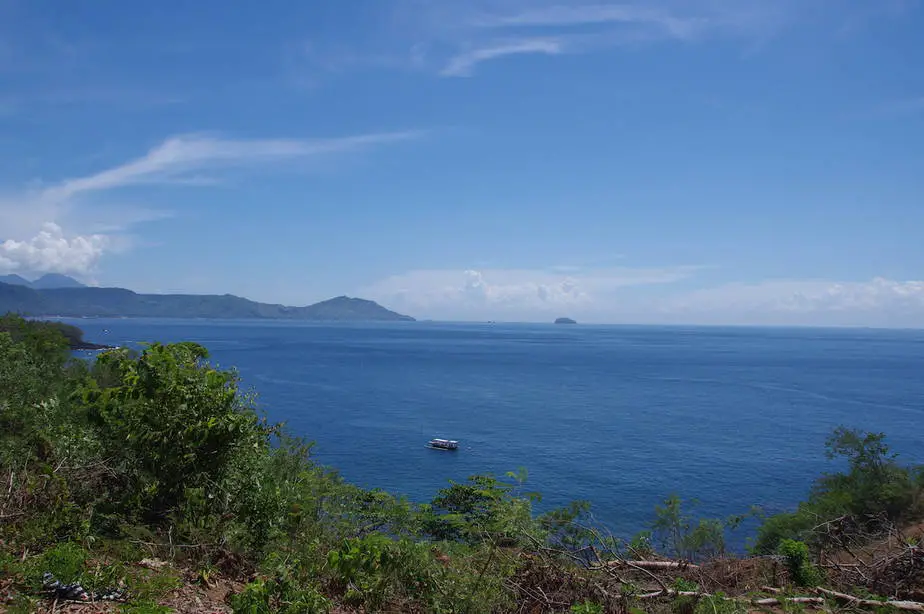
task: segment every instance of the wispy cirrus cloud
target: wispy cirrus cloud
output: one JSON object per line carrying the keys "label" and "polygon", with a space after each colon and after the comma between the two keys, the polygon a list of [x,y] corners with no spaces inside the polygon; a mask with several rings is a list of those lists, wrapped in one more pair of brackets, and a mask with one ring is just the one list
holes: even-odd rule
{"label": "wispy cirrus cloud", "polygon": [[697,32],[717,23],[714,16],[692,14],[687,16],[680,12],[663,7],[658,7],[656,3],[637,4],[629,3],[608,4],[604,3],[584,4],[576,3],[541,6],[537,8],[527,8],[519,12],[485,15],[473,20],[476,26],[484,28],[565,28],[569,27],[608,24],[624,24],[653,26],[663,31],[664,36],[679,38],[688,38]]}
{"label": "wispy cirrus cloud", "polygon": [[459,77],[471,75],[476,65],[483,62],[513,55],[533,54],[556,55],[562,53],[564,48],[561,42],[553,39],[522,39],[494,43],[487,46],[475,48],[462,52],[451,58],[449,62],[439,73],[443,76]]}
{"label": "wispy cirrus cloud", "polygon": [[439,72],[444,77],[470,76],[478,64],[514,55],[531,54],[555,55],[592,52],[627,44],[666,42],[686,42],[721,36],[763,36],[781,26],[789,16],[789,2],[765,3],[748,0],[733,3],[698,0],[679,2],[672,0],[626,0],[619,2],[577,0],[569,3],[539,0],[532,2],[482,2],[470,7],[467,14],[456,14],[452,17],[462,25],[449,30],[457,48]]}
{"label": "wispy cirrus cloud", "polygon": [[[30,273],[57,272],[89,274],[105,253],[128,244],[123,231],[139,223],[169,217],[170,212],[151,205],[123,204],[101,199],[103,194],[122,188],[154,184],[207,187],[219,179],[222,173],[231,169],[256,168],[272,165],[275,169],[285,161],[327,160],[333,156],[347,155],[419,137],[421,132],[406,131],[363,134],[333,138],[307,139],[238,139],[202,134],[179,135],[169,138],[139,157],[86,176],[75,177],[36,189],[0,191],[0,270]],[[80,226],[68,234],[65,226]]]}
{"label": "wispy cirrus cloud", "polygon": [[338,138],[306,140],[294,139],[268,139],[238,140],[202,135],[182,135],[169,138],[140,158],[86,177],[70,179],[44,191],[44,198],[65,199],[82,192],[105,190],[125,186],[149,183],[177,183],[202,182],[204,178],[193,174],[226,168],[265,164],[283,160],[300,159],[349,153],[389,143],[406,140],[420,136],[421,132],[393,132],[368,134]]}
{"label": "wispy cirrus cloud", "polygon": [[551,0],[471,0],[467,2],[435,2],[428,0],[395,0],[374,5],[376,27],[362,48],[344,49],[342,41],[313,41],[307,46],[306,59],[323,70],[342,69],[345,65],[429,71],[444,77],[471,77],[480,65],[530,55],[551,57],[609,51],[626,45],[687,44],[717,40],[737,40],[750,50],[807,23],[823,32],[840,33],[848,23],[852,32],[875,19],[896,17],[906,10],[904,0],[884,0],[878,4],[855,0],[827,0],[821,3],[798,0]]}

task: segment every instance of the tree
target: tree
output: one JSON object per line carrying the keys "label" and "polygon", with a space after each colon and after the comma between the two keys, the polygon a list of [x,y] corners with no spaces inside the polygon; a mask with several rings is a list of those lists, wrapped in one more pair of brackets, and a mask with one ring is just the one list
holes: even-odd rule
{"label": "tree", "polygon": [[779,514],[767,518],[759,530],[754,550],[763,554],[773,553],[784,539],[812,542],[814,528],[828,521],[844,516],[850,516],[857,527],[864,530],[874,529],[880,521],[901,521],[915,514],[916,502],[924,486],[921,468],[907,467],[899,464],[897,455],[891,452],[884,434],[866,432],[839,426],[826,441],[826,454],[829,459],[846,461],[847,471],[827,474],[816,480],[809,497],[795,512]]}
{"label": "tree", "polygon": [[229,500],[233,494],[227,481],[246,455],[259,455],[267,448],[270,429],[260,420],[246,398],[239,393],[237,376],[234,372],[215,369],[206,362],[208,354],[204,347],[191,343],[168,345],[152,344],[137,359],[125,350],[107,352],[99,358],[99,370],[119,377],[113,386],[101,387],[96,379],[88,378],[82,390],[82,396],[110,448],[108,452],[133,479],[127,493],[133,498],[133,507],[157,518],[176,508],[190,488],[199,489],[201,496],[218,503]]}

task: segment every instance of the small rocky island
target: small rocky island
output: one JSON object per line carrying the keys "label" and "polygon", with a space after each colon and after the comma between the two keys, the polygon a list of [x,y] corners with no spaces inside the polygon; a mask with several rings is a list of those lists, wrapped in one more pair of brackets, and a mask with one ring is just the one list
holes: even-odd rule
{"label": "small rocky island", "polygon": [[565,317],[561,317],[556,319],[554,323],[557,324],[576,324],[578,323],[574,320],[570,318]]}

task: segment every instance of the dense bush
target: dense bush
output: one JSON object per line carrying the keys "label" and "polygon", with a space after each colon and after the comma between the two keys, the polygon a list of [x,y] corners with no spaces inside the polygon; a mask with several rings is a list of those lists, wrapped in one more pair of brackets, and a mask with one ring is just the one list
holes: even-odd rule
{"label": "dense bush", "polygon": [[210,509],[227,512],[255,467],[266,454],[270,429],[263,425],[246,397],[239,392],[235,373],[217,370],[206,363],[207,351],[202,347],[188,342],[166,346],[154,344],[135,357],[125,350],[108,351],[99,358],[97,370],[118,378],[103,385],[90,374],[79,391],[91,423],[95,425],[106,456],[125,480],[124,503],[132,512],[155,518],[176,510],[182,505],[201,505],[201,499],[208,499]]}
{"label": "dense bush", "polygon": [[805,543],[790,539],[784,539],[779,543],[778,554],[784,557],[790,577],[796,586],[805,587],[814,587],[822,581],[821,571],[811,563],[809,547]]}

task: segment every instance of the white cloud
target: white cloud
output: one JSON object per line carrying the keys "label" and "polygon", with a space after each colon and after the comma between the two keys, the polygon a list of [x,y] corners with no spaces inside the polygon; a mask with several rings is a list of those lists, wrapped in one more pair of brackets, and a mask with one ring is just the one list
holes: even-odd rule
{"label": "white cloud", "polygon": [[0,243],[0,271],[30,274],[51,272],[67,274],[87,275],[92,272],[108,245],[110,240],[104,235],[75,236],[67,237],[59,226],[53,223],[47,223],[37,235],[25,241],[7,240]]}
{"label": "white cloud", "polygon": [[924,327],[924,281],[901,281],[875,277],[873,280],[842,282],[822,280],[770,280],[752,284],[738,283],[703,289],[673,298],[662,305],[660,311],[675,318],[716,323],[733,323],[833,325],[898,326]]}
{"label": "white cloud", "polygon": [[667,37],[686,39],[716,23],[715,15],[710,12],[688,16],[663,6],[659,7],[656,2],[641,3],[606,3],[555,5],[550,5],[528,8],[520,12],[483,16],[475,21],[476,25],[483,27],[500,28],[566,28],[576,26],[615,24],[656,27]]}
{"label": "white cloud", "polygon": [[441,76],[469,76],[479,63],[516,54],[533,54],[556,55],[568,53],[586,53],[622,45],[643,42],[685,42],[707,38],[730,37],[758,40],[773,34],[802,8],[793,0],[782,0],[770,3],[762,0],[738,0],[734,2],[716,2],[712,0],[626,0],[618,1],[592,0],[574,0],[567,2],[544,0],[519,1],[513,0],[492,0],[454,5],[434,4],[418,9],[429,16],[430,36],[439,42],[436,48],[450,51],[450,60],[442,60]]}
{"label": "white cloud", "polygon": [[470,76],[475,66],[482,62],[513,55],[533,54],[556,55],[562,52],[563,48],[560,42],[552,39],[523,39],[503,42],[495,42],[483,47],[476,48],[460,53],[452,58],[440,74],[444,76]]}
{"label": "white cloud", "polygon": [[[866,281],[792,280],[770,280],[754,283],[730,283],[703,288],[696,275],[703,267],[681,266],[657,268],[611,267],[586,270],[578,267],[527,270],[513,269],[457,270],[417,270],[386,278],[362,290],[361,294],[416,317],[441,320],[477,320],[546,321],[558,316],[570,316],[586,322],[615,323],[789,325],[903,327],[924,327],[924,281],[905,281],[877,278]],[[686,289],[691,284],[700,285],[696,290]]]}
{"label": "white cloud", "polygon": [[552,270],[497,269],[475,270],[416,270],[384,279],[362,290],[362,294],[397,309],[434,319],[504,319],[545,320],[551,315],[576,315],[599,312],[618,303],[624,290],[636,286],[670,284],[690,277],[698,267],[638,268],[617,267],[608,269],[574,270],[565,273]]}
{"label": "white cloud", "polygon": [[312,39],[303,58],[322,70],[368,67],[431,71],[446,77],[470,76],[480,63],[527,54],[551,56],[597,52],[627,45],[675,43],[715,40],[735,40],[743,43],[743,51],[754,48],[799,26],[817,26],[819,32],[834,35],[846,25],[861,26],[881,17],[894,18],[902,13],[899,0],[868,2],[860,0],[827,0],[818,3],[801,0],[468,0],[461,2],[422,0],[398,0],[370,5],[368,21],[377,27],[367,32],[359,48],[345,48],[342,37],[328,41]]}
{"label": "white cloud", "polygon": [[419,136],[420,132],[396,132],[392,133],[377,133],[338,138],[309,140],[293,139],[268,139],[238,140],[199,135],[182,135],[169,138],[140,158],[87,177],[71,179],[45,191],[45,197],[53,199],[66,199],[83,192],[104,190],[146,183],[166,183],[201,182],[202,178],[190,174],[215,169],[276,162],[282,160],[314,157],[352,152],[387,143],[410,139]]}
{"label": "white cloud", "polygon": [[[208,186],[215,182],[215,174],[228,169],[272,164],[276,168],[282,161],[309,160],[357,152],[382,145],[415,138],[419,132],[391,132],[322,139],[233,139],[197,134],[171,137],[138,158],[87,176],[72,178],[43,188],[0,192],[0,240],[2,244],[0,267],[39,273],[47,271],[84,273],[92,269],[104,254],[124,247],[130,242],[123,232],[140,223],[170,217],[172,213],[150,206],[100,199],[100,194],[120,188],[155,183],[159,184]],[[75,236],[70,236],[61,227],[68,228]]]}

